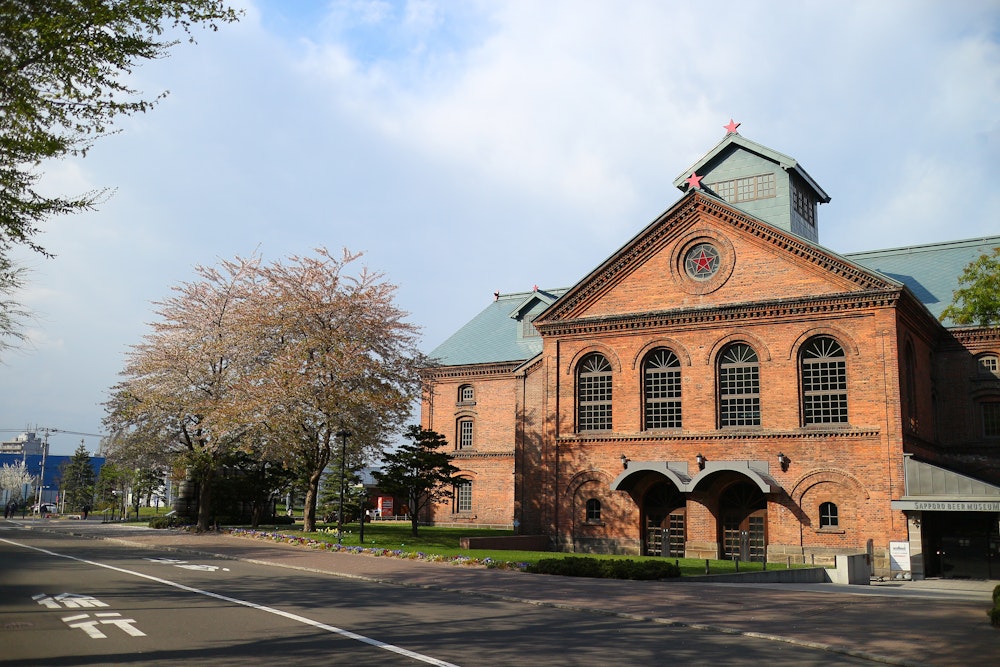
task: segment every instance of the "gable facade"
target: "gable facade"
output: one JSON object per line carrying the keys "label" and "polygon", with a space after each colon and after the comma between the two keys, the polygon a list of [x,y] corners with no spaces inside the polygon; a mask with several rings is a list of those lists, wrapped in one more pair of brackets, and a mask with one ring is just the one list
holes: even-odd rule
{"label": "gable facade", "polygon": [[[897,503],[906,497],[906,456],[919,456],[935,465],[975,462],[970,452],[995,465],[997,442],[983,436],[983,416],[974,425],[967,417],[1000,396],[997,377],[984,372],[978,359],[1000,352],[998,330],[952,333],[937,322],[906,283],[829,251],[796,233],[792,216],[776,227],[708,188],[694,188],[571,289],[499,297],[490,308],[520,322],[508,335],[525,335],[524,317],[537,335],[521,359],[491,362],[461,355],[483,327],[467,329],[438,349],[441,365],[428,370],[421,425],[441,432],[454,443],[454,463],[471,485],[472,502],[461,507],[453,500],[433,508],[428,522],[511,526],[522,534],[547,534],[555,548],[570,551],[793,562],[828,562],[836,554],[870,552],[878,572],[890,572],[889,547],[904,542],[915,555],[927,550],[917,509]],[[772,168],[782,188],[807,187],[816,201],[830,200],[792,160],[761,161],[778,153],[747,149],[733,137],[695,167],[706,169],[705,181]],[[925,574],[919,559],[914,558],[913,576]]]}

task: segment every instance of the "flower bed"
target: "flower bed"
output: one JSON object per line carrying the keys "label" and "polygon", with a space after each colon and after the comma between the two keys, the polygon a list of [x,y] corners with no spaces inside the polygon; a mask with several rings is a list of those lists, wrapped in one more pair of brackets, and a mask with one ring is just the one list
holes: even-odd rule
{"label": "flower bed", "polygon": [[234,536],[295,545],[331,552],[340,552],[379,557],[388,557],[472,566],[519,571],[524,571],[529,564],[495,560],[489,557],[477,558],[462,555],[450,556],[376,547],[349,546],[337,543],[314,539],[309,537],[292,535],[276,532],[237,528],[229,528],[222,531]]}

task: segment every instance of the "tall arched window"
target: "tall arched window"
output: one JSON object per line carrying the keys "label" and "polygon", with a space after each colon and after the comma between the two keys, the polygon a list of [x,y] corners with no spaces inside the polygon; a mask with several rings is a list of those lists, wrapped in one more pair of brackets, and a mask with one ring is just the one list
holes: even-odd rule
{"label": "tall arched window", "polygon": [[906,403],[904,416],[911,429],[916,430],[917,422],[916,395],[916,360],[913,345],[911,341],[907,341],[905,346],[904,355],[904,365],[905,371],[904,375],[906,384],[905,390],[905,394]]}
{"label": "tall arched window", "polygon": [[844,423],[848,423],[847,400],[846,357],[840,344],[833,338],[822,336],[811,339],[803,348],[801,356],[801,379],[803,411],[803,421],[805,425]]}
{"label": "tall arched window", "polygon": [[472,512],[472,481],[468,479],[462,479],[454,485],[453,495],[454,499],[453,511],[456,513]]}
{"label": "tall arched window", "polygon": [[643,365],[645,404],[644,422],[646,429],[662,429],[681,428],[681,380],[680,363],[677,357],[671,350],[662,348],[652,351],[646,358]]}
{"label": "tall arched window", "polygon": [[603,355],[594,353],[584,357],[579,366],[577,382],[578,431],[612,430],[612,367]]}
{"label": "tall arched window", "polygon": [[474,447],[474,421],[470,418],[462,418],[457,423],[457,439],[458,445],[457,449],[470,449]]}
{"label": "tall arched window", "polygon": [[759,360],[755,350],[745,343],[735,343],[725,348],[719,358],[718,380],[719,384],[719,423],[722,428],[761,426],[760,402]]}

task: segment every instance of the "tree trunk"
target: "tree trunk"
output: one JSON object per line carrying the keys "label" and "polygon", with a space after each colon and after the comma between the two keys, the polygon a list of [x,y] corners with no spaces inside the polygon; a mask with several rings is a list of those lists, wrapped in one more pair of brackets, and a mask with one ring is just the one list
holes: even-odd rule
{"label": "tree trunk", "polygon": [[197,531],[208,531],[212,516],[212,497],[213,475],[211,470],[204,471],[199,482],[199,501]]}
{"label": "tree trunk", "polygon": [[322,473],[322,468],[321,470],[311,472],[309,476],[304,509],[304,532],[311,532],[315,531],[316,519],[316,511],[318,496],[318,489],[320,480]]}
{"label": "tree trunk", "polygon": [[418,500],[411,496],[410,499],[410,507],[409,507],[411,523],[411,532],[413,537],[418,537],[418,524],[419,506],[416,501]]}

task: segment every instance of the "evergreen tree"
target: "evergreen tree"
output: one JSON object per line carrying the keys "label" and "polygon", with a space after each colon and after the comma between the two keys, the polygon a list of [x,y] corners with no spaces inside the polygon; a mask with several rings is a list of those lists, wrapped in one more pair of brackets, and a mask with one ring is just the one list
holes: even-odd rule
{"label": "evergreen tree", "polygon": [[96,476],[91,463],[91,456],[82,441],[70,460],[64,466],[61,473],[62,486],[66,508],[72,511],[81,511],[92,506],[94,499]]}
{"label": "evergreen tree", "polygon": [[401,446],[394,452],[383,455],[383,469],[373,472],[379,489],[386,493],[407,499],[410,511],[412,535],[418,536],[418,516],[433,503],[453,496],[453,486],[459,480],[454,475],[460,470],[451,464],[452,456],[446,452],[437,450],[447,445],[445,437],[438,433],[412,424],[404,435],[413,442]]}
{"label": "evergreen tree", "polygon": [[[327,472],[323,475],[320,487],[318,508],[324,521],[330,522],[330,517],[335,517],[340,505],[341,478],[339,462],[334,462],[328,467]],[[353,466],[347,465],[344,475],[344,522],[355,521],[360,513],[365,492],[360,475],[360,466]]]}

